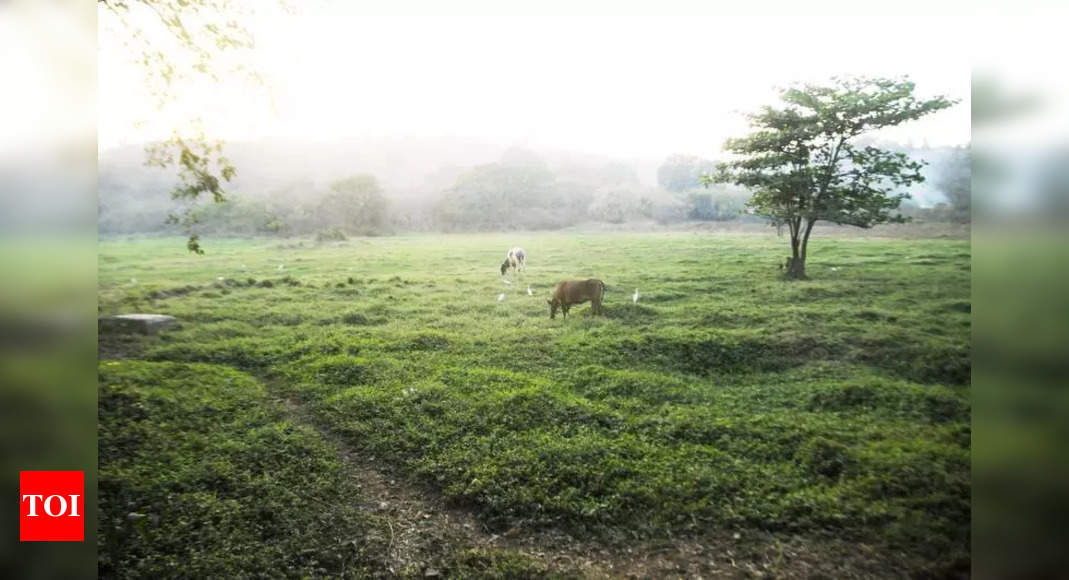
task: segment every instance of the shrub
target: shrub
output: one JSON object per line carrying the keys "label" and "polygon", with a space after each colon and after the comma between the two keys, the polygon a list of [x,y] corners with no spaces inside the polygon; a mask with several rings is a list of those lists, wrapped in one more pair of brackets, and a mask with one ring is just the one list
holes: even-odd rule
{"label": "shrub", "polygon": [[337,227],[331,227],[325,228],[316,231],[315,236],[315,240],[319,243],[333,241],[343,241],[347,240],[347,236],[341,228]]}

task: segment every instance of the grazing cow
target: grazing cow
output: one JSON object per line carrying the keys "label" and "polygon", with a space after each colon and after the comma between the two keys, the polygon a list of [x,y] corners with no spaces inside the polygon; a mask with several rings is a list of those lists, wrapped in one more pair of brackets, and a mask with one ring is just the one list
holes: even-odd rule
{"label": "grazing cow", "polygon": [[571,305],[591,301],[593,314],[600,314],[603,294],[605,286],[603,282],[597,279],[589,279],[587,280],[565,280],[558,282],[553,291],[551,297],[547,302],[550,307],[550,319],[554,318],[558,308],[562,310],[564,317],[566,318]]}
{"label": "grazing cow", "polygon": [[501,275],[505,276],[506,272],[511,268],[518,272],[521,267],[526,271],[526,254],[524,249],[519,247],[514,247],[509,250],[505,260],[500,267]]}

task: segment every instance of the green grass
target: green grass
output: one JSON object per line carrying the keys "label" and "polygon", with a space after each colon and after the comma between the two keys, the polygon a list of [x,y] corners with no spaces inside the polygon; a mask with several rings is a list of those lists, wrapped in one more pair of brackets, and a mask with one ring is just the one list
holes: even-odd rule
{"label": "green grass", "polygon": [[[100,244],[99,276],[101,312],[160,312],[178,316],[180,327],[169,333],[110,346],[124,355],[209,373],[246,373],[269,381],[347,446],[373,454],[387,465],[473,511],[490,527],[556,527],[618,543],[626,538],[715,537],[727,530],[758,530],[775,535],[829,538],[869,545],[860,558],[916,574],[941,575],[968,570],[970,506],[970,249],[967,240],[814,239],[807,282],[786,283],[778,277],[786,242],[772,235],[663,234],[418,236],[355,240],[318,246],[309,241],[211,240],[207,257],[186,255],[179,239],[108,240]],[[608,285],[603,318],[581,306],[566,320],[549,320],[545,296],[557,279],[599,277]],[[528,249],[530,272],[508,287],[496,275],[502,254],[516,244]],[[243,441],[243,429],[206,419],[197,428],[205,441]],[[208,405],[229,398],[233,404],[262,405],[263,393],[204,390],[197,400]],[[285,472],[295,449],[280,448],[270,460]],[[102,413],[101,429],[127,430]],[[154,475],[129,474],[123,487]],[[213,493],[211,480],[189,493]],[[111,463],[101,452],[102,482]],[[176,461],[194,450],[175,448]],[[172,435],[189,427],[175,421]],[[139,456],[121,458],[134,468]],[[643,298],[631,303],[636,286]]]}
{"label": "green grass", "polygon": [[[336,449],[313,428],[288,421],[261,383],[245,373],[217,365],[108,360],[100,364],[98,398],[100,471],[99,476],[98,573],[107,577],[363,577],[387,575],[392,531],[381,517],[360,511],[356,500],[362,492],[347,475]],[[430,556],[432,565],[450,576],[539,574],[543,571],[529,560],[505,550],[453,550],[446,546]],[[424,566],[394,572],[418,578]]]}
{"label": "green grass", "polygon": [[[234,576],[273,570],[289,577],[337,571],[368,560],[360,545],[346,544],[347,537],[366,537],[367,522],[354,508],[332,498],[351,489],[343,480],[337,455],[311,429],[284,422],[272,408],[262,385],[244,373],[220,366],[132,361],[106,361],[101,364],[99,396],[100,506],[105,515],[99,521],[100,573],[106,576],[145,577],[174,576]],[[324,504],[332,509],[322,514]]]}

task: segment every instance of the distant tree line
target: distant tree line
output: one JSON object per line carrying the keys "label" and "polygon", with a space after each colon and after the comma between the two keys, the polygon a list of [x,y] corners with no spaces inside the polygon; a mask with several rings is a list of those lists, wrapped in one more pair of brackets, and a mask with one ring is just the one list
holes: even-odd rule
{"label": "distant tree line", "polygon": [[915,221],[967,223],[971,222],[972,203],[971,162],[971,148],[967,146],[953,148],[947,156],[932,168],[934,174],[933,183],[936,191],[942,195],[943,200],[925,208],[912,200],[904,200],[899,209],[903,215]]}
{"label": "distant tree line", "polygon": [[[196,233],[218,235],[270,235],[281,236],[331,233],[335,238],[350,235],[380,235],[392,231],[388,213],[389,203],[375,176],[361,174],[333,182],[325,190],[318,190],[308,183],[297,183],[261,196],[233,192],[221,203],[202,204],[191,208],[187,213]],[[105,187],[102,179],[98,207],[98,230],[104,234],[157,233],[175,233],[188,231],[188,224],[168,224],[166,218],[174,205],[157,201],[155,196],[143,189],[127,187]]]}
{"label": "distant tree line", "polygon": [[[531,151],[517,148],[505,152],[498,161],[452,171],[437,183],[417,191],[388,190],[371,174],[357,174],[322,185],[299,179],[268,186],[251,186],[229,192],[225,202],[202,204],[190,209],[195,231],[203,235],[315,236],[324,241],[355,235],[382,235],[400,231],[484,231],[557,229],[591,222],[613,224],[639,222],[674,223],[693,221],[757,220],[745,206],[752,195],[747,189],[727,183],[701,184],[701,176],[714,173],[718,165],[712,160],[682,155],[670,155],[657,170],[657,187],[642,184],[635,166],[624,163],[550,163]],[[158,233],[185,233],[185,227],[164,223],[175,207],[169,196],[166,176],[104,166],[99,179],[99,231],[104,234]],[[900,211],[919,221],[960,221],[969,219],[969,151],[965,147],[944,155],[933,166],[933,184],[946,201],[926,208],[906,200]]]}
{"label": "distant tree line", "polygon": [[441,193],[434,204],[432,221],[436,227],[448,231],[486,231],[520,229],[555,229],[587,222],[619,224],[638,221],[676,222],[689,219],[692,213],[686,196],[660,188],[643,185],[632,167],[617,162],[594,168],[575,165],[550,169],[544,160],[529,152],[513,150],[505,154],[500,161],[475,167],[459,176],[454,185]]}
{"label": "distant tree line", "polygon": [[713,184],[708,186],[702,183],[701,176],[714,174],[718,165],[713,161],[694,156],[680,155],[673,155],[668,157],[658,170],[657,176],[660,187],[677,195],[684,209],[684,219],[703,221],[727,221],[736,219],[745,214],[745,204],[751,195],[747,190],[725,184]]}

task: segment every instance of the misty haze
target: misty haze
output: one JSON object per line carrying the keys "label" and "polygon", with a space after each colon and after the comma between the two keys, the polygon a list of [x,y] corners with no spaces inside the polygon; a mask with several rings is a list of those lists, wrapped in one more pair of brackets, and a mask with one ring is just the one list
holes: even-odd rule
{"label": "misty haze", "polygon": [[[703,186],[698,178],[715,169],[716,161],[682,153],[659,159],[632,159],[557,151],[538,151],[518,146],[495,145],[460,139],[371,138],[305,143],[282,139],[228,143],[226,153],[240,171],[228,187],[227,202],[201,209],[200,232],[222,236],[239,235],[291,236],[310,235],[333,229],[355,235],[379,235],[402,232],[552,230],[579,228],[647,229],[670,226],[708,227],[713,222],[766,223],[746,212],[747,190],[726,185]],[[143,147],[130,146],[101,153],[99,169],[99,230],[101,234],[181,233],[183,228],[165,222],[176,206],[169,196],[176,175],[145,165]],[[926,163],[925,181],[910,190],[912,197],[902,208],[918,222],[968,222],[968,207],[955,207],[945,181],[969,167],[968,151],[960,147],[932,147],[880,143]],[[382,208],[347,220],[330,206],[334,184],[355,176],[368,177],[367,191]]]}
{"label": "misty haze", "polygon": [[892,10],[818,2],[714,6],[699,2],[506,4],[158,2],[98,2],[100,31],[98,192],[99,438],[98,574],[105,577],[659,578],[664,577],[968,577],[971,563],[971,88],[962,7],[909,2]]}

